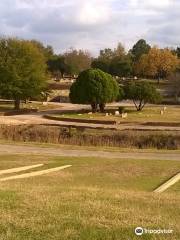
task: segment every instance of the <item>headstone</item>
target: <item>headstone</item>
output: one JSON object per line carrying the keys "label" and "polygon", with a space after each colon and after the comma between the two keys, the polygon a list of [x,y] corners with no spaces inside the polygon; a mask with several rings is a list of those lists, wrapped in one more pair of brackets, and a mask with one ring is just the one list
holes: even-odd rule
{"label": "headstone", "polygon": [[127,118],[127,113],[122,113],[121,117],[122,115],[122,118]]}
{"label": "headstone", "polygon": [[163,115],[164,113],[163,109],[162,111],[161,109],[160,114]]}
{"label": "headstone", "polygon": [[42,104],[43,106],[47,106],[49,104],[47,102],[43,102]]}
{"label": "headstone", "polygon": [[164,105],[163,111],[165,112],[167,109],[166,105],[165,107]]}
{"label": "headstone", "polygon": [[88,115],[92,115],[92,112],[89,112]]}
{"label": "headstone", "polygon": [[118,116],[120,114],[119,111],[115,111],[115,116]]}
{"label": "headstone", "polygon": [[107,112],[105,115],[106,117],[110,115],[108,114]]}

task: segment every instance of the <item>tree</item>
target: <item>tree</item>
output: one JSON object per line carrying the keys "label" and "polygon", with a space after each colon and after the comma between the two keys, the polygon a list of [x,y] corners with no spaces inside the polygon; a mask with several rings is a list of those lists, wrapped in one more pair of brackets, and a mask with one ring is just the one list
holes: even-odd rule
{"label": "tree", "polygon": [[93,68],[102,70],[104,72],[108,73],[109,71],[109,63],[105,61],[102,59],[103,60],[96,58],[98,59],[94,59],[91,64],[92,69]]}
{"label": "tree", "polygon": [[149,52],[150,53],[142,55],[137,64],[136,63],[135,71],[138,75],[146,77],[157,78],[159,83],[159,79],[161,78],[165,78],[170,74],[175,71],[179,64],[179,61],[176,55],[175,55],[168,49],[158,49],[157,47],[153,47]]}
{"label": "tree", "polygon": [[137,110],[137,111],[141,111],[147,103],[157,103],[161,101],[161,96],[154,86],[147,82],[133,82],[124,86],[124,91],[126,100],[127,99],[131,99],[133,102]]}
{"label": "tree", "polygon": [[58,55],[54,55],[53,57],[49,59],[47,63],[48,67],[48,70],[53,74],[51,75],[55,76],[59,81],[61,76],[63,78],[65,73],[68,73],[69,68],[67,64],[66,65],[64,56]]}
{"label": "tree", "polygon": [[123,57],[127,54],[126,53],[124,46],[119,42],[117,46],[118,47],[114,49],[114,57]]}
{"label": "tree", "polygon": [[172,93],[174,97],[176,102],[179,103],[180,91],[180,72],[177,72],[173,73],[169,76],[170,90]]}
{"label": "tree", "polygon": [[127,54],[127,56],[117,57],[113,58],[113,59],[110,64],[109,69],[109,73],[115,76],[124,77],[130,76],[132,72],[132,63],[131,59],[130,59]]}
{"label": "tree", "polygon": [[69,72],[74,75],[78,75],[81,72],[85,70],[90,68],[91,64],[91,56],[89,52],[87,51],[81,50],[77,50],[72,48],[64,54],[65,62],[68,66],[69,68]]}
{"label": "tree", "polygon": [[101,112],[103,112],[105,107],[105,103],[111,102],[117,99],[119,92],[119,88],[117,83],[112,77],[112,76],[98,69],[91,69],[81,72],[80,74],[76,81],[72,85],[70,89],[70,99],[72,103],[83,104],[90,104],[93,112],[96,112],[99,106]]}
{"label": "tree", "polygon": [[180,57],[180,47],[177,47],[176,52],[176,53],[179,59]]}
{"label": "tree", "polygon": [[46,84],[46,68],[45,59],[43,55],[36,46],[29,41],[21,40],[14,38],[1,38],[0,41],[0,97],[12,99],[15,101],[15,109],[20,109],[20,100],[25,100],[32,97],[38,97],[45,88]]}
{"label": "tree", "polygon": [[144,39],[140,39],[133,47],[130,51],[130,52],[132,55],[134,61],[137,62],[143,54],[148,54],[149,50],[150,52],[151,46],[149,44],[148,45]]}
{"label": "tree", "polygon": [[100,50],[100,54],[99,57],[93,60],[91,66],[93,68],[97,68],[112,75],[122,77],[128,76],[131,74],[132,70],[132,61],[129,53],[127,55],[125,49],[121,43],[118,43],[117,48],[116,48],[113,50],[109,48],[103,49],[105,50]]}
{"label": "tree", "polygon": [[105,48],[104,50],[100,50],[99,59],[100,59],[106,62],[110,62],[114,56],[114,51],[113,50],[109,48]]}
{"label": "tree", "polygon": [[54,54],[53,47],[49,45],[45,46],[44,46],[42,42],[35,40],[31,40],[29,41],[35,45],[35,47],[37,47],[44,56],[46,60],[47,62],[48,60],[48,59],[52,58]]}

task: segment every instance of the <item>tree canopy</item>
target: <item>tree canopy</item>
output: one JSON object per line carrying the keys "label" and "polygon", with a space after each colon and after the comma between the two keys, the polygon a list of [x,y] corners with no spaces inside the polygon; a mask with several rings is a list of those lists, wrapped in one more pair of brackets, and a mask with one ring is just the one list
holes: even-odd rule
{"label": "tree canopy", "polygon": [[117,83],[110,74],[105,73],[102,71],[98,69],[90,69],[82,72],[80,74],[76,81],[71,87],[70,92],[70,99],[72,103],[85,104],[90,104],[92,108],[93,112],[96,112],[99,105],[101,111],[104,111],[105,104],[116,100],[119,94],[119,88]]}
{"label": "tree canopy", "polygon": [[176,55],[172,53],[172,51],[168,49],[158,49],[157,47],[153,47],[149,52],[150,53],[142,55],[135,67],[136,69],[136,74],[140,75],[141,76],[156,78],[164,78],[166,77],[174,71],[175,71],[179,64],[179,61]]}
{"label": "tree canopy", "polygon": [[130,51],[130,52],[132,55],[133,60],[136,62],[138,61],[143,54],[148,54],[149,50],[150,52],[151,47],[144,39],[140,39],[133,47]]}
{"label": "tree canopy", "polygon": [[68,66],[68,70],[71,74],[76,75],[77,75],[81,72],[85,70],[90,68],[91,64],[91,56],[89,52],[87,51],[82,50],[78,50],[71,48],[71,49],[63,54],[65,61],[65,62]]}
{"label": "tree canopy", "polygon": [[117,47],[114,49],[107,48],[103,50],[100,50],[100,53],[98,57],[92,61],[91,67],[93,68],[97,68],[114,76],[124,77],[129,76],[131,75],[132,71],[132,64],[131,57],[130,55],[126,53],[125,49],[121,43],[118,43]]}
{"label": "tree canopy", "polygon": [[26,100],[26,99],[39,96],[44,89],[46,85],[46,69],[45,58],[41,51],[32,43],[29,41],[22,40],[14,38],[1,38],[0,41],[0,95],[1,97],[15,100],[15,108],[19,109],[20,105],[20,100]]}
{"label": "tree canopy", "polygon": [[157,103],[161,101],[161,96],[160,94],[153,85],[147,82],[143,81],[141,82],[132,82],[124,86],[124,88],[125,98],[133,100],[135,106],[137,110],[137,111],[141,111],[147,103]]}
{"label": "tree canopy", "polygon": [[65,73],[67,74],[69,71],[69,67],[66,63],[65,61],[65,57],[60,55],[55,55],[52,57],[47,61],[48,69],[57,80],[60,80],[61,76],[63,78]]}

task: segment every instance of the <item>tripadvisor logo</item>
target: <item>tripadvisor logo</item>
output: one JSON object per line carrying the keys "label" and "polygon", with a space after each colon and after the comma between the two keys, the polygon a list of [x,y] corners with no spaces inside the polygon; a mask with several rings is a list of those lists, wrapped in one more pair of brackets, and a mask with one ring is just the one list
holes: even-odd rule
{"label": "tripadvisor logo", "polygon": [[135,230],[135,234],[138,236],[140,236],[144,234],[172,234],[173,232],[173,230],[171,229],[148,229],[140,227],[137,227]]}
{"label": "tripadvisor logo", "polygon": [[143,233],[143,228],[142,227],[138,227],[135,229],[135,233],[137,236],[141,236]]}

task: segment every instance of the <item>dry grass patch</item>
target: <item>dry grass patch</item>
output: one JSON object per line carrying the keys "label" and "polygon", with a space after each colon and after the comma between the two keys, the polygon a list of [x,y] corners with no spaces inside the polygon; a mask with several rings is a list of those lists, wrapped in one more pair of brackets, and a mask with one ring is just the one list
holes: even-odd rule
{"label": "dry grass patch", "polygon": [[[129,239],[136,240],[134,233],[134,228],[140,226],[151,228],[169,228],[174,230],[174,234],[169,239],[177,240],[180,238],[179,217],[179,204],[180,196],[177,191],[172,190],[159,195],[152,193],[153,189],[172,174],[179,170],[180,166],[180,162],[176,161],[159,161],[104,159],[96,158],[54,158],[42,156],[40,161],[46,164],[45,167],[72,164],[71,168],[44,176],[40,176],[34,178],[1,183],[0,186],[0,209],[1,213],[0,218],[0,239],[7,240],[20,240],[24,239],[33,240],[103,240],[125,240]],[[29,156],[20,158],[19,156],[7,156],[6,159],[0,156],[0,161],[9,165],[20,162],[30,161]],[[146,235],[140,239],[168,239],[167,236],[154,236]],[[31,156],[31,161],[35,162],[39,162],[39,157]]]}

